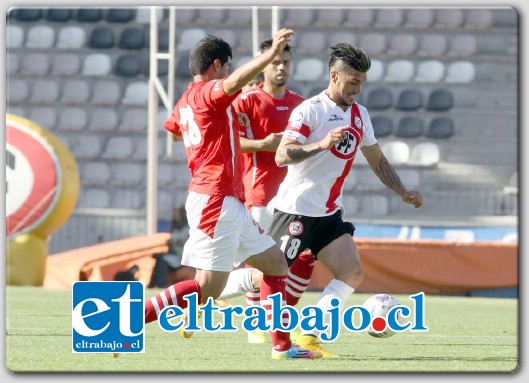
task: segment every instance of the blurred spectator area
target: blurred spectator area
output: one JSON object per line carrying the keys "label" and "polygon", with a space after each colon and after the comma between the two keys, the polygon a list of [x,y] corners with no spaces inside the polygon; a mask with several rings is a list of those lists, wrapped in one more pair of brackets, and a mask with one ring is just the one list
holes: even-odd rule
{"label": "blurred spectator area", "polygon": [[[355,43],[371,55],[372,67],[357,101],[368,108],[379,143],[389,151],[402,178],[423,191],[425,204],[421,210],[409,209],[373,178],[367,183],[357,183],[358,173],[370,170],[359,152],[346,188],[346,214],[357,222],[379,220],[398,222],[403,219],[472,221],[477,217],[492,219],[517,215],[518,133],[518,14],[514,8],[390,8],[280,7],[280,24],[297,30],[292,44],[293,64],[289,87],[308,99],[327,87],[329,47],[340,42]],[[7,111],[33,120],[63,139],[77,158],[82,178],[82,188],[78,209],[135,212],[141,217],[146,204],[146,148],[150,31],[150,11],[148,7],[120,8],[37,8],[12,7],[7,16],[6,39]],[[235,68],[252,57],[251,7],[177,7],[176,68],[169,68],[166,61],[159,60],[158,73],[163,84],[167,84],[169,70],[176,74],[175,97],[179,96],[192,79],[188,67],[189,52],[196,41],[208,34],[220,35],[233,46]],[[158,211],[160,219],[168,219],[171,206],[184,201],[190,177],[182,144],[171,143],[173,154],[168,157],[166,135],[161,126],[168,113],[159,102],[158,124],[159,178]],[[168,50],[169,9],[159,7],[156,13],[158,25],[158,49]],[[260,40],[270,35],[271,7],[259,7]],[[139,234],[144,225],[131,225],[122,231]],[[72,222],[80,219],[75,213]]]}

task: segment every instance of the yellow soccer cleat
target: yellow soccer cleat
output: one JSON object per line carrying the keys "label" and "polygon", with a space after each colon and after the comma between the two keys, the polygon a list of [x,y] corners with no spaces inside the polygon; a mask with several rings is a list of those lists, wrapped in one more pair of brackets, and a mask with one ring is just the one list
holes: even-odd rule
{"label": "yellow soccer cleat", "polygon": [[253,344],[262,344],[266,343],[267,339],[267,334],[264,332],[256,330],[257,331],[249,331],[248,334],[248,343]]}
{"label": "yellow soccer cleat", "polygon": [[330,353],[322,348],[319,344],[318,340],[315,336],[307,335],[299,335],[296,340],[296,344],[305,349],[321,353],[323,358],[338,358],[338,356]]}
{"label": "yellow soccer cleat", "polygon": [[[187,339],[191,338],[194,334],[194,332],[192,331],[185,331],[185,327],[187,326],[188,322],[188,309],[186,309],[185,312],[185,325],[180,328],[181,334],[183,337],[183,338]],[[203,311],[199,310],[198,311],[198,318],[196,319],[200,319],[202,317]]]}
{"label": "yellow soccer cleat", "polygon": [[297,337],[298,339],[301,335],[300,329],[296,328],[291,331],[290,332],[290,340],[295,343],[296,343]]}

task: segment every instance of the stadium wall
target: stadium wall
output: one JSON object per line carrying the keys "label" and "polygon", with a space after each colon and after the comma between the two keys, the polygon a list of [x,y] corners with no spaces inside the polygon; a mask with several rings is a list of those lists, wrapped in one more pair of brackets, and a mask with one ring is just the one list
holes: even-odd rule
{"label": "stadium wall", "polygon": [[130,269],[133,265],[137,265],[139,269],[138,279],[147,285],[150,279],[155,260],[152,255],[168,252],[169,233],[158,233],[152,235],[138,236],[81,248],[52,255],[48,259],[44,283],[44,287],[53,289],[70,288],[75,281],[113,281],[117,272]]}
{"label": "stadium wall", "polygon": [[[444,241],[416,240],[356,239],[365,275],[363,282],[355,291],[360,292],[411,293],[423,292],[431,294],[463,293],[481,290],[514,287],[518,286],[518,244],[489,241],[466,243]],[[322,290],[332,277],[331,273],[322,265],[317,263],[309,289]]]}
{"label": "stadium wall", "polygon": [[[487,289],[518,287],[518,244],[495,241],[485,241],[468,243],[428,240],[355,239],[360,252],[365,275],[364,281],[356,290],[360,292],[411,293],[423,292],[433,294],[461,293]],[[134,264],[140,267],[139,279],[147,285],[154,266],[154,254],[166,252],[169,233],[159,233],[151,236],[140,236],[82,248],[49,256],[44,287],[51,288],[71,288],[73,282],[79,280],[113,280],[116,272],[128,269]],[[317,263],[309,289],[322,290],[332,277],[331,273],[323,266]]]}

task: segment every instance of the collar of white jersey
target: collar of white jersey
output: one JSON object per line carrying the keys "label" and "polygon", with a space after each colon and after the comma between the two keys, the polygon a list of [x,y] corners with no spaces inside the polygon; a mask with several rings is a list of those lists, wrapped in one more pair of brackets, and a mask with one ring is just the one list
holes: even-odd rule
{"label": "collar of white jersey", "polygon": [[[337,108],[338,107],[336,103],[331,99],[330,98],[326,92],[326,90],[325,90],[320,93],[319,97],[322,101],[327,103],[328,104],[333,108]],[[352,106],[352,105],[348,107],[344,112],[345,113],[351,110]]]}

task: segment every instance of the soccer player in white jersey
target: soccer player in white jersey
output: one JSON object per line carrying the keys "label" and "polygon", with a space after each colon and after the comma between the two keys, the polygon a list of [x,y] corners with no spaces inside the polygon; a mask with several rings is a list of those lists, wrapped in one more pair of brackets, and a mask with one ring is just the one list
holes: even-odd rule
{"label": "soccer player in white jersey", "polygon": [[[223,289],[235,262],[245,262],[262,271],[261,299],[266,302],[269,295],[276,293],[285,294],[285,283],[287,268],[281,251],[268,234],[256,224],[244,205],[241,165],[241,152],[238,134],[237,117],[231,106],[243,86],[252,79],[283,50],[293,32],[289,29],[281,29],[274,35],[272,48],[242,66],[229,75],[232,53],[230,45],[219,37],[208,36],[200,40],[191,51],[189,65],[194,79],[177,102],[173,112],[164,123],[164,128],[173,134],[173,139],[183,141],[192,177],[185,206],[190,228],[189,237],[184,246],[182,264],[193,267],[197,270],[195,280],[179,282],[147,301],[145,307],[145,323],[156,321],[162,309],[173,304],[185,309],[188,303],[182,297],[194,292],[204,304],[209,297],[217,298]],[[320,353],[303,349],[291,343],[288,332],[271,331],[272,359],[311,358],[321,357]],[[267,303],[262,306],[270,313],[271,305]]]}
{"label": "soccer player in white jersey", "polygon": [[[371,64],[369,56],[361,49],[349,44],[341,43],[331,48],[329,63],[329,87],[319,94],[305,101],[294,110],[275,155],[276,163],[280,166],[288,166],[288,172],[277,193],[268,206],[273,212],[273,222],[269,232],[280,245],[290,266],[303,250],[310,249],[317,259],[331,271],[334,277],[324,289],[317,303],[324,312],[332,307],[330,301],[336,297],[343,305],[363,279],[363,273],[357,248],[352,237],[355,229],[353,224],[342,220],[342,193],[344,181],[349,172],[358,149],[362,151],[372,169],[384,185],[399,195],[405,203],[411,204],[417,208],[423,204],[420,192],[407,189],[381,150],[374,135],[369,115],[365,107],[355,102],[355,95],[359,93]],[[322,352],[324,357],[330,358],[336,356],[320,347],[317,331],[303,333],[295,341],[301,347]]]}

